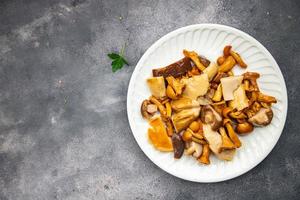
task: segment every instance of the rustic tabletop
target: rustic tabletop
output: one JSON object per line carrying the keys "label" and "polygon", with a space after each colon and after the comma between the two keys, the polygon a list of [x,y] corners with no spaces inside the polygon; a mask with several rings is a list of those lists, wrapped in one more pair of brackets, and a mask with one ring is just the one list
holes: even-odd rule
{"label": "rustic tabletop", "polygon": [[[300,75],[300,2],[296,0],[292,1],[253,0],[241,1],[219,1],[215,0],[197,1],[170,1],[74,0],[31,0],[25,1],[5,0],[0,2],[0,152],[0,200],[77,199],[258,199],[295,199],[300,196],[300,133],[300,109],[299,105],[300,91],[299,79]],[[137,62],[150,45],[167,33],[180,27],[198,23],[217,23],[232,26],[252,35],[266,47],[278,62],[287,84],[289,107],[285,128],[277,145],[265,160],[251,171],[237,178],[225,182],[210,184],[202,184],[185,181],[172,176],[161,170],[148,159],[140,149],[133,137],[128,122],[126,110],[126,98],[128,83]],[[130,65],[112,74],[109,58],[105,55],[112,51],[119,51],[124,43],[128,43],[125,52]]]}

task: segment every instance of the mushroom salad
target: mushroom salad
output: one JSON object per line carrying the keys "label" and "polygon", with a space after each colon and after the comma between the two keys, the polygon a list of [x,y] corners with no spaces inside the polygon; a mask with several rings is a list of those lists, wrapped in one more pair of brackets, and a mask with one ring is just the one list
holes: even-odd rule
{"label": "mushroom salad", "polygon": [[255,127],[267,126],[271,121],[273,117],[272,104],[277,102],[276,98],[262,93],[258,87],[257,80],[261,74],[254,72],[247,72],[241,75],[235,76],[232,70],[235,64],[242,68],[247,68],[247,64],[243,60],[240,55],[236,52],[229,45],[224,47],[223,55],[218,58],[216,62],[212,62],[193,51],[183,50],[184,58],[163,68],[153,69],[153,77],[147,78],[147,84],[151,93],[150,97],[142,102],[141,109],[141,114],[149,123],[148,135],[149,141],[157,150],[165,152],[174,152],[174,158],[179,159],[184,154],[193,156],[201,163],[206,164],[210,164],[210,155],[213,154],[219,159],[228,161],[232,160],[235,154],[236,150],[242,146],[239,136],[251,133]]}

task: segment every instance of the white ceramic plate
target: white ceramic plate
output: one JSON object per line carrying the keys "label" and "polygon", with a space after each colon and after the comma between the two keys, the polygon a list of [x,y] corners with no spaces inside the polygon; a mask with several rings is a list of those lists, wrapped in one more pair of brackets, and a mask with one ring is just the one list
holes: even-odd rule
{"label": "white ceramic plate", "polygon": [[[183,179],[198,182],[215,182],[227,180],[238,176],[250,170],[262,161],[270,152],[278,141],[285,123],[287,111],[287,92],[283,76],[275,60],[265,47],[252,37],[245,33],[234,28],[222,25],[212,24],[201,24],[184,27],[176,30],[164,36],[153,44],[146,52],[139,61],[132,75],[128,89],[127,102],[127,110],[129,122],[134,136],[138,144],[145,154],[160,168],[173,175]],[[260,89],[265,93],[276,97],[278,103],[273,105],[274,117],[271,124],[263,128],[257,128],[250,135],[241,137],[242,147],[238,149],[236,154],[233,160],[228,162],[219,160],[211,155],[211,164],[207,166],[198,163],[193,157],[184,155],[179,160],[175,160],[172,153],[165,153],[157,151],[148,141],[147,136],[148,123],[142,117],[140,113],[140,106],[142,101],[150,96],[150,92],[147,87],[146,83],[146,79],[152,75],[152,69],[165,66],[178,60],[183,58],[182,49],[193,50],[206,57],[212,61],[216,61],[217,57],[222,54],[223,47],[230,44],[240,54],[248,65],[247,71],[254,71],[260,73],[261,76],[258,82]],[[245,72],[236,66],[234,71],[236,75]]]}

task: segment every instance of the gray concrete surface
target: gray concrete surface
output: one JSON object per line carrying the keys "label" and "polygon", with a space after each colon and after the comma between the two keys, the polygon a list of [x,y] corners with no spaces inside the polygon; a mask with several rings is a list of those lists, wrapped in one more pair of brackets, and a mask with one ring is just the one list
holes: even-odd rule
{"label": "gray concrete surface", "polygon": [[[241,1],[218,1],[214,0],[198,1],[144,1],[132,0],[128,1],[66,0],[28,0],[24,1],[10,0],[1,0],[0,5],[0,200],[90,199],[216,199],[300,199],[300,155],[299,151],[300,135],[299,79],[300,75],[300,2],[296,0],[292,1],[253,0]],[[163,35],[177,28],[196,23],[220,23],[238,28],[254,36],[270,51],[277,61],[284,75],[288,90],[289,108],[286,126],[278,143],[269,156],[257,167],[244,175],[229,181],[213,184],[198,184],[178,179],[159,169],[144,155],[133,138],[128,123],[126,112],[126,95],[128,83],[135,66],[139,59],[149,46]],[[129,43],[125,53],[131,65],[115,73],[111,72],[110,61],[105,54],[120,49],[125,42]]]}

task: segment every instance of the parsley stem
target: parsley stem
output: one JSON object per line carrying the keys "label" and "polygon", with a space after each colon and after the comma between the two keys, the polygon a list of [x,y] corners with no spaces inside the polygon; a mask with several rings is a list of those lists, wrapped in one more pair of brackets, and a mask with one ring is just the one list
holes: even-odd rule
{"label": "parsley stem", "polygon": [[125,50],[126,44],[127,43],[125,43],[122,48],[120,53],[123,58]]}

